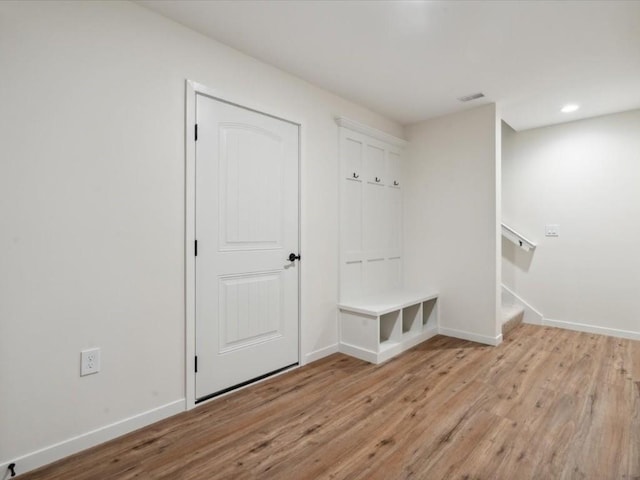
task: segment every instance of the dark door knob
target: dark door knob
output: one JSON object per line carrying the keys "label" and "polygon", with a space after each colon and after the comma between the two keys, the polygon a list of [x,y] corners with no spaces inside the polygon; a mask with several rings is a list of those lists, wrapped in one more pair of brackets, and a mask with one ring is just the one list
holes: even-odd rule
{"label": "dark door knob", "polygon": [[289,258],[288,256],[289,261],[294,262],[296,260],[300,260],[300,255],[296,255],[295,253],[290,253]]}

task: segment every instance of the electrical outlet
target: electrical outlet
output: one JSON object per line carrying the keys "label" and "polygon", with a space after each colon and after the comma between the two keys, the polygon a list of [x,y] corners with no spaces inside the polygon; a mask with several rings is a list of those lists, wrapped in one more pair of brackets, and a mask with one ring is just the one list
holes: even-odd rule
{"label": "electrical outlet", "polygon": [[97,348],[90,349],[81,351],[81,370],[80,375],[83,376],[92,374],[100,372],[100,350],[101,349]]}

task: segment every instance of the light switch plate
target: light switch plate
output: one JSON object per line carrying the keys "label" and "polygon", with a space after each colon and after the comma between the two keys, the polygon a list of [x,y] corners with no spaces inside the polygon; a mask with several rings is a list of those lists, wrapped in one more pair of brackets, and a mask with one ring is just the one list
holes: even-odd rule
{"label": "light switch plate", "polygon": [[550,237],[558,237],[559,235],[559,225],[557,224],[549,224],[545,225],[545,236]]}

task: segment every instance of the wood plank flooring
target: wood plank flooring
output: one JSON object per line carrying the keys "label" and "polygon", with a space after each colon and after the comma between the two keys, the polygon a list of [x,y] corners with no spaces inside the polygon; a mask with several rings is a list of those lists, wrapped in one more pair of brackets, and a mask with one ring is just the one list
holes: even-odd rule
{"label": "wood plank flooring", "polygon": [[235,393],[20,477],[25,480],[192,479],[470,479],[640,479],[640,342],[539,326],[519,325],[498,348],[438,336],[378,367],[337,353],[312,364]]}

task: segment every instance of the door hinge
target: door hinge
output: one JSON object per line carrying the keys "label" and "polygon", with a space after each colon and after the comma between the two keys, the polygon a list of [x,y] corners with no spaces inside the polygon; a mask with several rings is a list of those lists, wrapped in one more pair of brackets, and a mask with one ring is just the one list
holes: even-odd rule
{"label": "door hinge", "polygon": [[198,242],[199,241],[195,240],[194,250],[195,254],[196,257],[198,253]]}
{"label": "door hinge", "polygon": [[199,140],[198,139],[198,124],[195,124],[195,141]]}
{"label": "door hinge", "polygon": [[195,373],[199,372],[198,371],[198,357],[196,354],[195,359]]}

